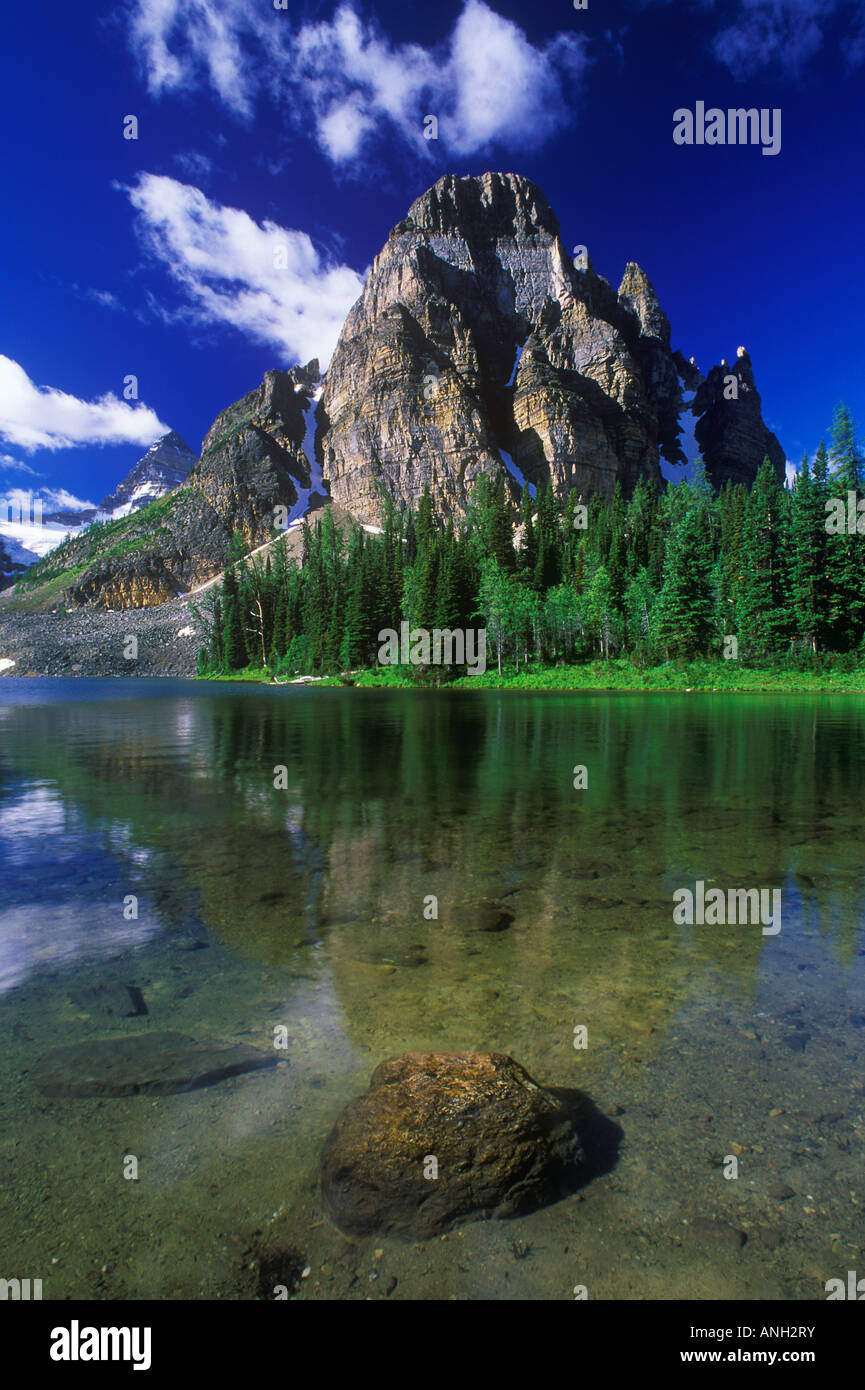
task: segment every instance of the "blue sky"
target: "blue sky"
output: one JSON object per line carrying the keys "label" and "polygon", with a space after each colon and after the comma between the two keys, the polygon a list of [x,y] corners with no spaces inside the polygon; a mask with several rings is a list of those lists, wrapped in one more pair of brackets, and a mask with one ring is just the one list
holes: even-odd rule
{"label": "blue sky", "polygon": [[[19,488],[98,502],[163,430],[176,428],[195,450],[218,411],[258,384],[266,368],[327,356],[372,259],[414,198],[444,173],[519,172],[540,185],[558,215],[567,247],[586,244],[596,269],[617,286],[627,260],[645,268],[673,325],[673,343],[704,370],[744,344],[751,354],[766,419],[794,461],[814,449],[842,398],[865,429],[861,341],[865,288],[861,267],[865,205],[865,4],[825,0],[590,0],[584,11],[565,1],[344,4],[259,0],[130,0],[124,5],[50,2],[7,11],[0,54],[3,291],[0,330],[0,494]],[[765,157],[758,146],[679,146],[673,142],[673,111],[708,106],[782,109],[781,152]],[[437,141],[422,137],[429,113],[440,121]],[[127,116],[137,117],[138,139],[123,138]],[[137,377],[138,399],[123,399],[129,376]]]}

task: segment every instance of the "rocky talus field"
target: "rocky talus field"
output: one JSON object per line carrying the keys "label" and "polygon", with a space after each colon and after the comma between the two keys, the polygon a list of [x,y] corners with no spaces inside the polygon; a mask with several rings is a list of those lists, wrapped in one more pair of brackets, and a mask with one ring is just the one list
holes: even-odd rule
{"label": "rocky talus field", "polygon": [[[202,644],[201,626],[183,598],[159,606],[127,611],[85,608],[67,613],[24,612],[4,607],[0,599],[0,661],[15,661],[2,673],[14,676],[49,676],[188,677],[195,674],[197,654]],[[137,659],[124,657],[130,635],[137,637]]]}

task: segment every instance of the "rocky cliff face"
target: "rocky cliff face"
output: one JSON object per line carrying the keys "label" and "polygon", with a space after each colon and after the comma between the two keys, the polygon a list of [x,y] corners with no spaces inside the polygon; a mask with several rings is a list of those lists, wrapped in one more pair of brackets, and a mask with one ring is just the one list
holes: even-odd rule
{"label": "rocky cliff face", "polygon": [[275,508],[282,505],[290,515],[303,493],[308,494],[311,484],[311,465],[304,448],[314,409],[313,396],[318,377],[318,365],[315,361],[306,368],[266,372],[263,384],[219,415],[202,443],[202,461],[189,478],[213,512],[231,522],[250,548],[269,539],[273,529]]}
{"label": "rocky cliff face", "polygon": [[706,379],[698,388],[692,404],[693,413],[699,417],[695,427],[695,436],[711,480],[717,487],[728,481],[750,485],[764,457],[769,457],[779,482],[784,482],[786,461],[785,452],[776,437],[763,422],[760,397],[755,386],[751,360],[745,348],[740,346],[735,364],[722,363],[712,367]]}
{"label": "rocky cliff face", "polygon": [[749,358],[738,359],[739,398],[724,400],[722,368],[713,369],[705,382],[695,363],[671,348],[671,327],[646,274],[635,262],[627,265],[617,293],[584,256],[570,258],[549,205],[539,189],[518,175],[489,173],[477,178],[445,177],[413,204],[405,220],[394,228],[347,320],[325,380],[322,414],[323,471],[333,498],[367,522],[379,518],[382,490],[399,502],[416,502],[426,485],[444,514],[461,514],[479,473],[507,473],[540,486],[550,480],[556,493],[610,494],[619,481],[627,494],[641,476],[661,486],[660,457],[682,464],[682,389],[699,392],[691,408],[700,417],[695,434],[713,482],[752,481],[765,453],[782,473],[784,452],[763,423]]}
{"label": "rocky cliff face", "polygon": [[261,386],[221,413],[203,441],[201,459],[189,472],[181,488],[125,517],[96,525],[63,543],[28,573],[28,585],[69,574],[68,598],[77,603],[94,603],[114,610],[158,605],[205,582],[224,569],[235,534],[249,551],[265,543],[275,535],[276,507],[284,507],[287,521],[306,507],[311,491],[311,466],[305,450],[312,448],[318,363],[303,368],[268,372]]}
{"label": "rocky cliff face", "polygon": [[576,269],[562,241],[556,219],[541,191],[517,175],[487,174],[479,178],[446,177],[414,203],[377,258],[359,301],[349,314],[324,383],[324,471],[333,497],[368,520],[379,515],[381,487],[400,501],[415,502],[427,484],[441,511],[457,515],[465,508],[478,473],[499,474],[512,462],[531,483],[552,481],[557,492],[611,493],[618,478],[629,489],[641,475],[660,483],[659,446],[677,460],[678,378],[669,345],[670,328],[644,273],[629,265],[618,295],[591,267]]}

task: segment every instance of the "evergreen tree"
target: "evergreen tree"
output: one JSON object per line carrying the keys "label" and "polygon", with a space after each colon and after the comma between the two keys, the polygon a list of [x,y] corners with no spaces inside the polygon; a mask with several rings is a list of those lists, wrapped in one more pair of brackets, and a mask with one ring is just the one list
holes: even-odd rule
{"label": "evergreen tree", "polygon": [[428,484],[426,484],[418,506],[414,527],[417,543],[417,549],[419,553],[426,553],[432,544],[436,528],[432,501]]}
{"label": "evergreen tree", "polygon": [[717,502],[719,521],[719,540],[718,591],[720,625],[725,633],[732,633],[737,627],[737,614],[743,575],[742,547],[748,495],[747,489],[741,484],[734,485],[728,481],[722,489]]}
{"label": "evergreen tree", "polygon": [[364,589],[365,570],[363,561],[364,533],[361,527],[355,527],[349,548],[347,581],[348,585],[344,625],[339,650],[339,664],[342,669],[354,668],[364,663],[369,647],[367,630],[366,597]]}
{"label": "evergreen tree", "polygon": [[536,545],[536,554],[533,577],[533,586],[537,593],[542,594],[561,581],[561,553],[558,526],[558,510],[549,480],[539,497],[535,537]]}
{"label": "evergreen tree", "polygon": [[798,638],[804,648],[813,654],[824,648],[829,634],[830,603],[827,571],[828,539],[825,527],[826,462],[824,449],[820,472],[821,480],[811,474],[806,452],[793,489],[792,499],[791,530],[793,551],[792,570],[792,599]]}
{"label": "evergreen tree", "polygon": [[223,586],[223,600],[224,628],[223,645],[225,668],[228,672],[244,669],[248,662],[248,657],[242,623],[237,580],[233,566],[226,571]]}
{"label": "evergreen tree", "polygon": [[855,424],[844,403],[840,402],[834,412],[831,434],[830,463],[834,471],[833,481],[843,496],[849,490],[860,492],[863,484],[863,471],[861,449],[857,438]]}
{"label": "evergreen tree", "polygon": [[608,571],[604,565],[598,565],[586,592],[583,602],[587,622],[597,636],[601,656],[607,661],[618,641],[619,633],[618,629],[616,600],[613,585]]}
{"label": "evergreen tree", "polygon": [[537,548],[534,521],[534,502],[530,494],[528,484],[524,483],[521,493],[520,506],[520,522],[522,529],[522,535],[520,549],[518,553],[518,566],[521,572],[533,577],[537,558]]}
{"label": "evergreen tree", "polygon": [[473,509],[472,523],[476,531],[481,556],[494,558],[501,569],[507,573],[513,571],[516,564],[509,504],[507,499],[504,474],[500,474],[494,483],[484,474],[478,479],[472,495]]}
{"label": "evergreen tree", "polygon": [[848,517],[849,499],[851,493],[854,513],[860,500],[863,483],[862,461],[854,423],[844,404],[840,402],[834,413],[829,461],[832,468],[828,484],[828,499],[836,499],[835,516],[843,518],[840,529],[827,518],[825,524],[828,529],[828,569],[831,593],[830,602],[830,645],[837,651],[848,651],[859,645],[865,628],[865,557],[863,553],[863,539],[858,530],[858,515],[853,530],[847,530],[853,516]]}
{"label": "evergreen tree", "polygon": [[777,656],[790,641],[795,629],[790,593],[790,535],[788,498],[778,482],[769,458],[764,458],[748,500],[746,511],[742,551],[742,581],[738,607],[739,633],[745,654],[761,658]]}
{"label": "evergreen tree", "polygon": [[[210,591],[196,610],[207,637],[197,666],[200,674],[228,673],[263,664],[275,672],[319,673],[374,663],[382,629],[398,629],[404,617],[414,626],[455,630],[485,623],[497,664],[573,660],[623,651],[639,662],[707,654],[718,637],[738,631],[741,660],[776,660],[787,651],[851,653],[862,648],[865,631],[865,545],[855,525],[848,534],[848,496],[865,482],[855,428],[847,411],[839,406],[832,431],[832,472],[822,443],[810,468],[806,457],[792,490],[781,487],[765,459],[751,490],[727,484],[717,497],[698,465],[692,480],[658,491],[641,479],[627,504],[619,486],[610,499],[595,494],[586,500],[588,526],[574,527],[579,498],[573,489],[562,506],[548,482],[533,500],[526,485],[520,499],[521,542],[514,551],[512,502],[504,476],[479,478],[465,520],[443,526],[426,488],[416,508],[397,512],[387,492],[380,492],[381,534],[337,527],[330,508],[302,528],[302,562],[289,561],[285,536],[276,540],[264,557],[229,562],[221,590]],[[233,557],[246,552],[246,542],[238,534],[229,548]]]}
{"label": "evergreen tree", "polygon": [[439,560],[436,585],[433,626],[442,629],[452,630],[462,626],[462,608],[460,597],[456,559],[456,542],[453,527],[451,523],[441,539],[439,549]]}
{"label": "evergreen tree", "polygon": [[714,589],[709,506],[700,503],[684,482],[678,490],[685,489],[683,513],[668,537],[664,567],[664,580],[655,611],[657,639],[669,659],[675,656],[690,658],[709,652],[714,634]]}

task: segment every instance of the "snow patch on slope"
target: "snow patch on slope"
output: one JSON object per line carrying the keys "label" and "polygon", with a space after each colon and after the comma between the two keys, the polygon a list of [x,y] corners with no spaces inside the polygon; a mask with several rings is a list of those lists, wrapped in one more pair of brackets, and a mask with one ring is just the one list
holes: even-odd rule
{"label": "snow patch on slope", "polygon": [[155,480],[151,480],[136,487],[127,502],[109,510],[98,510],[95,519],[99,521],[116,520],[124,518],[145,505],[166,495],[166,489],[163,484]]}
{"label": "snow patch on slope", "polygon": [[308,489],[298,488],[298,500],[291,509],[286,529],[302,525],[305,512],[308,508],[310,498],[313,494],[326,495],[327,491],[323,482],[321,465],[316,456],[315,439],[317,425],[316,410],[323,393],[323,387],[319,386],[312,394],[307,405],[304,409],[304,429],[303,450],[309,466],[310,476],[310,485]]}
{"label": "snow patch on slope", "polygon": [[[512,456],[501,448],[499,448],[498,452],[509,474],[519,483],[521,488],[526,484],[526,479],[514,462]],[[534,497],[536,494],[536,488],[534,484],[528,483],[530,496]]]}
{"label": "snow patch on slope", "polygon": [[521,359],[523,352],[523,345],[518,345],[516,351],[516,355],[514,364],[511,375],[506,385],[509,387],[513,385],[515,381],[516,375]]}

